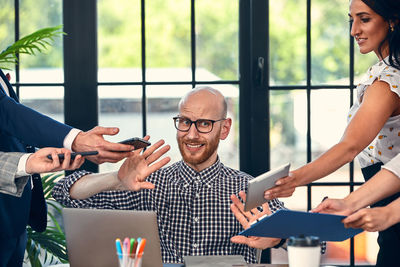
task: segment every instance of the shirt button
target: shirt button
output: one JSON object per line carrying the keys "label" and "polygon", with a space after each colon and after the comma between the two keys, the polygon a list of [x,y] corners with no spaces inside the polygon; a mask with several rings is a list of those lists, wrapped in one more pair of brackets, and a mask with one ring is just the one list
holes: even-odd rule
{"label": "shirt button", "polygon": [[194,219],[194,222],[198,222],[199,220],[198,216],[197,218],[196,216]]}
{"label": "shirt button", "polygon": [[200,194],[198,193],[196,193],[196,198],[199,198],[200,196]]}
{"label": "shirt button", "polygon": [[193,245],[194,248],[197,248],[198,246],[197,242],[196,244],[195,242]]}

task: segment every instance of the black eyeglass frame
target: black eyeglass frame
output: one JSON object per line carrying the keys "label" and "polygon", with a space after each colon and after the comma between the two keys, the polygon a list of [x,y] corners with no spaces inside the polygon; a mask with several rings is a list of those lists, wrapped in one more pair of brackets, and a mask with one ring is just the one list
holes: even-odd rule
{"label": "black eyeglass frame", "polygon": [[[199,119],[195,121],[193,121],[188,118],[184,117],[176,116],[177,117],[173,117],[174,123],[175,128],[179,131],[184,132],[189,132],[190,128],[191,128],[192,124],[194,124],[196,129],[199,133],[210,133],[213,129],[214,123],[226,120],[226,118],[221,119],[217,120],[205,119]],[[187,130],[183,130],[178,128],[176,123],[177,119],[184,119],[190,122],[190,124]],[[202,131],[198,129],[197,123],[204,121],[211,122],[211,129],[208,131]]]}

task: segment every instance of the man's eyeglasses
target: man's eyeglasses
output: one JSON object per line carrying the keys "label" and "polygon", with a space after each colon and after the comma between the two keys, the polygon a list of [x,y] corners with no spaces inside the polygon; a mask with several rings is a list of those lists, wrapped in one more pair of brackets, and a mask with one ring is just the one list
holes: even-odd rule
{"label": "man's eyeglasses", "polygon": [[199,119],[195,121],[193,121],[187,118],[183,117],[173,117],[174,123],[176,129],[183,132],[187,132],[189,131],[192,124],[194,124],[198,132],[203,133],[208,133],[212,131],[213,130],[213,126],[215,122],[226,120],[226,119],[213,120],[205,119]]}

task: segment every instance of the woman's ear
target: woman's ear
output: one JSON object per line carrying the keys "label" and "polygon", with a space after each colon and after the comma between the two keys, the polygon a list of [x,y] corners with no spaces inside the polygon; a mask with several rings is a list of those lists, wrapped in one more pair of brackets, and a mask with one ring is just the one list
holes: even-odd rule
{"label": "woman's ear", "polygon": [[395,28],[400,26],[400,19],[396,19],[394,20],[390,20],[389,23],[389,27],[390,31],[392,31],[393,33],[394,29]]}

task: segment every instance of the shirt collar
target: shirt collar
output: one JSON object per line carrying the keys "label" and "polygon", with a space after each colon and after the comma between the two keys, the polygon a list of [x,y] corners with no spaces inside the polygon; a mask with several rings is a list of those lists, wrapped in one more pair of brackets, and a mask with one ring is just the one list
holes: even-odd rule
{"label": "shirt collar", "polygon": [[219,159],[219,157],[217,157],[217,159],[215,163],[209,167],[199,172],[198,172],[185,163],[182,159],[180,162],[180,174],[181,172],[180,178],[184,184],[189,184],[196,180],[200,182],[201,183],[211,185],[212,183],[218,175],[221,169],[222,165],[222,164]]}

